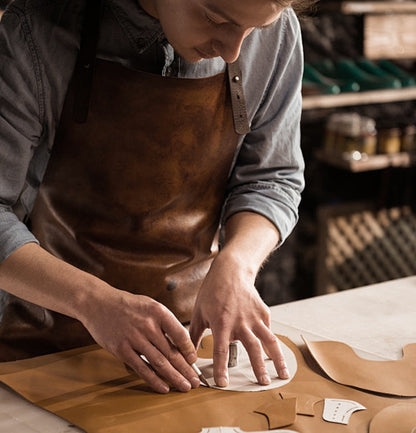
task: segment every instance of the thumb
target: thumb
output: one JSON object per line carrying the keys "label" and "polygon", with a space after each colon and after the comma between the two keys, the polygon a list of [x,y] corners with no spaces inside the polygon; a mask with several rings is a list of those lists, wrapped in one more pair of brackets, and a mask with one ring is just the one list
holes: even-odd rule
{"label": "thumb", "polygon": [[202,320],[198,319],[197,317],[193,316],[191,320],[189,332],[190,332],[190,336],[191,340],[193,343],[196,350],[197,350],[199,346],[204,332],[207,328],[207,327],[203,325]]}

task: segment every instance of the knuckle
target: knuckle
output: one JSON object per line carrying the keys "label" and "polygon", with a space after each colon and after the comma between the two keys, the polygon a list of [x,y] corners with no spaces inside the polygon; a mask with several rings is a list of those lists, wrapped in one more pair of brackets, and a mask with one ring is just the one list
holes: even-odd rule
{"label": "knuckle", "polygon": [[271,312],[269,308],[268,308],[263,312],[265,313],[263,315],[265,320],[268,324],[271,320]]}
{"label": "knuckle", "polygon": [[247,351],[250,352],[256,351],[260,351],[260,344],[258,340],[253,338],[249,338],[244,341],[244,345]]}
{"label": "knuckle", "polygon": [[171,364],[175,364],[176,362],[180,360],[180,355],[178,351],[173,351],[172,349],[166,356],[167,361]]}
{"label": "knuckle", "polygon": [[228,347],[221,347],[223,346],[214,348],[213,352],[214,356],[217,355],[223,355],[228,354]]}
{"label": "knuckle", "polygon": [[144,363],[139,362],[135,362],[134,364],[134,368],[137,374],[142,378],[143,378],[147,377],[149,369],[147,365],[143,362]]}
{"label": "knuckle", "polygon": [[162,357],[158,357],[151,362],[152,367],[156,369],[157,370],[162,370],[166,367],[168,362],[166,358]]}
{"label": "knuckle", "polygon": [[126,358],[126,354],[128,353],[129,346],[128,342],[124,339],[122,340],[117,340],[110,344],[107,349],[111,353],[115,355],[120,358]]}
{"label": "knuckle", "polygon": [[279,341],[277,337],[271,332],[268,332],[263,338],[263,342],[267,345],[279,345]]}
{"label": "knuckle", "polygon": [[153,300],[148,306],[148,312],[153,316],[158,317],[165,314],[166,313],[166,309],[162,304],[158,302]]}

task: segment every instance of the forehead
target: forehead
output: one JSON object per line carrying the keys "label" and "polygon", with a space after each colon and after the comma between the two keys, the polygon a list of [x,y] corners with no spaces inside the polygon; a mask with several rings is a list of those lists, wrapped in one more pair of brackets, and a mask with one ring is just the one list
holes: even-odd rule
{"label": "forehead", "polygon": [[208,10],[217,14],[243,27],[261,27],[273,23],[278,17],[283,8],[274,1],[272,0],[200,0],[202,6]]}

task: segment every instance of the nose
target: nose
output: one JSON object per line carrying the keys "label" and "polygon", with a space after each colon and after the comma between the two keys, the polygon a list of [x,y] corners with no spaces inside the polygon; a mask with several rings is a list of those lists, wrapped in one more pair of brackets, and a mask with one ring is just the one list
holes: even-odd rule
{"label": "nose", "polygon": [[212,46],[214,50],[225,62],[230,63],[234,62],[238,58],[241,48],[243,42],[245,38],[251,33],[252,29],[245,30],[241,29],[233,29],[228,31],[219,37],[215,38],[212,43]]}

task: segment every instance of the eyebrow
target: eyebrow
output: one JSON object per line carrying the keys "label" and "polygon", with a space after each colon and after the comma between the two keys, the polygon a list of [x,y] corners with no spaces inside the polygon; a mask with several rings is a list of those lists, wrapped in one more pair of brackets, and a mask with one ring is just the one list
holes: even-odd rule
{"label": "eyebrow", "polygon": [[[219,9],[212,5],[210,6],[205,6],[208,11],[213,13],[218,16],[230,23],[240,28],[243,27],[242,25],[237,22],[225,12]],[[260,26],[248,26],[251,27],[258,28],[260,29],[267,28],[273,25],[276,21],[276,20],[268,24]]]}

